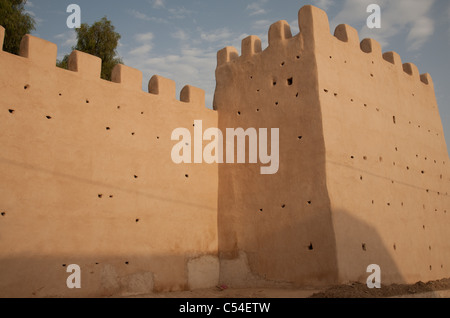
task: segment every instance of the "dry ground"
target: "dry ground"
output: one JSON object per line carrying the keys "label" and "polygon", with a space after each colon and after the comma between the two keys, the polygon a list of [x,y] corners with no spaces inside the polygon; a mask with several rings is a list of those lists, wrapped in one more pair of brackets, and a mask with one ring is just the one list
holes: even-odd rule
{"label": "dry ground", "polygon": [[364,284],[355,282],[349,284],[334,286],[324,290],[312,289],[266,288],[228,289],[215,288],[192,291],[150,294],[148,295],[130,296],[133,298],[379,298],[398,297],[431,298],[450,297],[450,278],[439,280],[426,283],[420,282],[411,285],[395,284],[387,286],[382,285],[382,289],[370,289]]}
{"label": "dry ground", "polygon": [[450,278],[429,282],[427,283],[419,282],[413,285],[399,284],[395,284],[387,286],[383,286],[379,289],[369,289],[365,284],[359,283],[354,283],[343,285],[335,286],[320,292],[312,295],[311,298],[383,298],[399,296],[404,296],[411,297],[415,295],[439,291],[445,291],[450,290]]}

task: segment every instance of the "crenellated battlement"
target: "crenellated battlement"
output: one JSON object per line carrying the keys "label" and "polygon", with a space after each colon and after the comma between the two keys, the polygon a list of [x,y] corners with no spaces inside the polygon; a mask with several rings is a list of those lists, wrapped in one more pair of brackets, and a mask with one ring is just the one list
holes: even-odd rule
{"label": "crenellated battlement", "polygon": [[[260,39],[253,35],[243,39],[241,56],[234,47],[226,47],[217,53],[216,86],[214,107],[218,110],[220,130],[238,124],[244,127],[280,127],[280,170],[269,180],[238,166],[228,165],[219,167],[220,193],[234,193],[230,197],[222,196],[219,204],[221,251],[229,259],[248,252],[248,262],[254,274],[276,281],[294,281],[313,284],[319,280],[343,282],[357,280],[365,282],[367,265],[376,264],[382,267],[385,283],[426,281],[448,276],[449,247],[440,245],[445,238],[437,232],[450,224],[447,214],[449,205],[448,156],[431,76],[420,72],[413,63],[404,63],[396,52],[383,52],[380,43],[370,38],[360,40],[357,29],[345,24],[338,25],[332,35],[326,13],[312,6],[303,6],[298,13],[299,34],[293,35],[288,22],[281,20],[271,25],[268,31],[268,47],[262,50]],[[222,266],[220,276],[242,287],[246,277],[236,279],[235,266]]]}
{"label": "crenellated battlement", "polygon": [[311,5],[307,5],[300,9],[298,15],[298,21],[300,30],[299,34],[293,36],[289,23],[284,20],[277,21],[270,26],[268,32],[268,47],[264,50],[261,49],[261,41],[259,37],[252,35],[242,40],[242,46],[241,56],[239,56],[237,49],[229,46],[219,51],[217,55],[217,66],[219,67],[236,60],[238,62],[250,56],[263,53],[267,50],[274,48],[285,46],[287,41],[297,41],[300,39],[306,43],[313,43],[313,37],[325,32],[325,29],[329,34],[329,27],[328,18],[325,12]]}
{"label": "crenellated battlement", "polygon": [[[172,132],[180,128],[194,132],[195,122],[200,121],[204,130],[218,127],[218,112],[205,107],[205,91],[188,84],[182,88],[177,99],[175,81],[154,74],[148,81],[148,93],[143,90],[143,72],[121,64],[114,66],[110,81],[101,78],[102,59],[76,50],[69,55],[67,70],[56,66],[57,44],[27,34],[21,41],[19,56],[0,50],[0,142],[2,149],[0,156],[0,175],[3,181],[0,186],[0,268],[0,297],[18,295],[34,297],[55,295],[66,296],[97,296],[145,293],[215,287],[218,282],[217,202],[218,198],[218,165],[177,163],[172,158],[173,147],[177,144]],[[74,263],[91,275],[81,290],[66,289],[66,267]],[[18,255],[28,255],[16,259],[5,246],[13,246]],[[0,43],[4,40],[5,29],[0,26]],[[183,144],[192,144],[185,138]]]}
{"label": "crenellated battlement", "polygon": [[[31,35],[25,35],[21,41],[18,59],[25,58],[33,64],[38,64],[40,67],[48,69],[54,68],[56,71],[57,48],[56,44]],[[68,62],[68,70],[63,70],[79,77],[79,81],[92,80],[96,80],[108,82],[100,78],[102,61],[98,57],[76,50],[70,54]],[[121,88],[138,91],[142,91],[142,87],[143,75],[141,71],[118,63],[113,69],[110,83],[119,84]],[[148,86],[148,92],[150,95],[157,95],[172,100],[176,100],[176,88],[175,81],[164,78],[158,75],[154,75],[149,81]],[[205,108],[205,94],[204,90],[188,85],[181,89],[180,94],[179,102],[187,103],[191,103]],[[5,32],[4,27],[0,26],[0,43],[2,48]],[[0,53],[7,54],[14,56],[6,52],[0,51]]]}
{"label": "crenellated battlement", "polygon": [[228,63],[241,63],[256,55],[263,54],[268,50],[286,47],[289,41],[301,41],[302,47],[306,50],[315,50],[319,45],[324,46],[328,45],[330,41],[337,40],[344,42],[356,50],[369,54],[368,59],[374,57],[382,57],[385,61],[395,65],[401,71],[409,75],[427,85],[433,86],[431,77],[428,73],[420,74],[417,67],[411,63],[402,63],[400,56],[394,52],[387,52],[383,54],[381,46],[376,40],[369,38],[364,39],[360,41],[358,31],[349,25],[343,24],[337,26],[334,32],[334,36],[331,35],[328,17],[325,11],[310,5],[300,8],[298,15],[298,21],[300,32],[293,36],[291,30],[290,25],[284,20],[277,21],[270,26],[268,32],[268,47],[263,51],[261,47],[261,39],[254,35],[252,35],[242,40],[242,48],[240,57],[236,48],[228,46],[217,52],[217,68],[224,66]]}
{"label": "crenellated battlement", "polygon": [[395,65],[400,70],[427,85],[432,84],[431,76],[428,73],[420,74],[417,66],[412,63],[406,63],[402,64],[401,57],[395,52],[388,52],[382,53],[382,48],[379,42],[370,38],[365,38],[360,42],[357,30],[350,26],[345,24],[342,24],[337,26],[334,33],[334,37],[340,41],[348,43],[350,46],[357,47],[363,52],[369,54],[374,57],[382,57],[385,61]]}

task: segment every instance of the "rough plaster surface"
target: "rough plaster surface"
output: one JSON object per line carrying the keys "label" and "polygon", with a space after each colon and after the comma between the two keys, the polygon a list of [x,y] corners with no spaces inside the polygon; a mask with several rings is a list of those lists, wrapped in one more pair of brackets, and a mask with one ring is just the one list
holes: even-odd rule
{"label": "rough plaster surface", "polygon": [[[114,83],[100,79],[100,59],[77,51],[71,53],[68,71],[56,67],[56,45],[32,36],[25,36],[22,42],[20,57],[0,51],[0,142],[2,149],[0,156],[0,173],[2,180],[0,187],[0,296],[99,296],[157,291],[177,291],[189,288],[186,267],[188,258],[197,255],[218,254],[217,222],[218,168],[216,164],[205,165],[174,164],[171,158],[171,150],[175,142],[170,139],[175,128],[187,128],[193,133],[193,121],[201,118],[204,129],[217,126],[217,112],[205,108],[204,91],[191,86],[183,88],[180,100],[176,99],[175,82],[155,75],[149,82],[149,94],[141,91],[142,73],[120,64],[113,70]],[[68,264],[78,264],[81,268],[82,290],[69,290],[66,286]]]}
{"label": "rough plaster surface", "polygon": [[[372,39],[359,40],[356,30],[347,25],[339,25],[332,36],[326,12],[312,6],[305,6],[299,12],[300,33],[293,36],[286,21],[275,22],[269,29],[269,47],[262,51],[259,37],[251,36],[243,40],[241,56],[234,47],[227,47],[219,52],[216,73],[215,109],[219,112],[219,127],[280,127],[280,171],[274,176],[262,176],[251,166],[225,165],[219,166],[219,193],[228,193],[219,197],[219,249],[222,260],[238,260],[242,251],[246,253],[252,273],[273,281],[285,281],[297,285],[315,285],[356,281],[365,282],[367,265],[380,264],[384,283],[411,283],[438,279],[450,276],[450,200],[448,194],[450,187],[449,159],[431,77],[428,73],[421,75],[415,65],[403,62],[395,52],[382,53],[380,45]],[[244,279],[246,272],[235,269]]]}
{"label": "rough plaster surface", "polygon": [[253,273],[249,265],[248,259],[246,253],[242,251],[240,251],[237,258],[229,259],[222,259],[220,263],[220,282],[225,286],[233,288],[245,288],[249,286],[256,287],[264,287],[268,286],[275,287],[288,287],[291,285],[285,282],[275,281],[269,281],[264,277],[259,277]]}
{"label": "rough plaster surface", "polygon": [[[375,263],[381,265],[383,283],[407,283],[450,277],[449,160],[431,78],[428,74],[419,75],[416,65],[403,63],[396,52],[382,53],[378,43],[370,39],[360,41],[355,30],[347,25],[339,25],[332,36],[325,11],[307,5],[299,11],[300,33],[293,36],[286,21],[275,22],[269,29],[269,47],[262,51],[260,39],[254,35],[243,40],[241,56],[232,46],[217,52],[215,111],[204,108],[204,91],[187,85],[176,100],[174,81],[156,75],[149,80],[149,93],[141,92],[142,72],[125,66],[116,66],[110,83],[100,79],[100,59],[77,51],[70,54],[69,71],[56,68],[56,45],[28,35],[23,39],[19,57],[0,51],[0,142],[2,149],[0,156],[0,269],[0,296],[37,297],[84,297],[128,295],[143,293],[178,291],[214,286],[217,282],[237,287],[268,286],[321,286],[354,280],[365,281],[367,265]],[[175,128],[184,127],[194,131],[193,120],[203,120],[203,128],[280,128],[280,168],[276,175],[260,175],[260,165],[240,164],[230,165],[174,164],[169,156],[174,143],[170,137]],[[68,290],[65,284],[67,264],[79,264],[82,269],[82,290]],[[0,45],[3,41],[4,29],[0,27]]]}
{"label": "rough plaster surface", "polygon": [[218,257],[210,256],[201,256],[203,257],[196,258],[189,261],[187,265],[188,267],[188,280],[189,286],[191,290],[209,288],[214,287],[218,284],[219,280],[219,261]]}

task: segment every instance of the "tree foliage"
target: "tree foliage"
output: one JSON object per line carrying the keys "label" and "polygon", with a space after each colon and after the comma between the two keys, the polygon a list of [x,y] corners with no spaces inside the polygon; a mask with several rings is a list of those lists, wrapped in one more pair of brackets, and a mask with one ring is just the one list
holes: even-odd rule
{"label": "tree foliage", "polygon": [[33,30],[35,30],[35,20],[25,9],[26,0],[0,0],[0,24],[5,28],[4,51],[14,54],[18,54],[20,49],[20,43],[24,35],[29,34]]}
{"label": "tree foliage", "polygon": [[[122,59],[117,56],[118,54],[116,50],[119,41],[121,37],[119,33],[115,32],[115,28],[109,20],[105,16],[101,20],[96,22],[90,26],[84,22],[80,28],[76,29],[77,37],[77,45],[71,49],[84,52],[98,57],[102,59],[101,77],[107,80],[111,80],[111,73],[115,65],[123,63]],[[59,67],[68,68],[68,54],[64,58],[57,63]]]}

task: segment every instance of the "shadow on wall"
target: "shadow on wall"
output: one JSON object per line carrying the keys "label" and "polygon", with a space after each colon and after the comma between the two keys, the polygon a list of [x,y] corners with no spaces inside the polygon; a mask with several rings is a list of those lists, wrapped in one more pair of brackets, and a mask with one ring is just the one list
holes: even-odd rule
{"label": "shadow on wall", "polygon": [[[58,256],[38,255],[38,251],[33,251],[34,256],[22,255],[0,259],[0,297],[99,297],[124,296],[204,288],[212,288],[219,280],[219,263],[213,255],[189,260],[185,255],[123,256],[78,257],[75,250],[71,256]],[[220,283],[233,287],[305,287],[357,281],[365,283],[369,275],[366,271],[368,265],[377,263],[381,268],[381,280],[383,284],[398,283],[405,283],[403,278],[384,242],[373,227],[350,216],[345,212],[339,211],[333,216],[346,226],[341,227],[337,235],[337,246],[330,246],[324,243],[318,244],[313,239],[310,245],[303,246],[306,253],[292,251],[290,258],[285,260],[277,259],[266,259],[264,264],[255,262],[258,251],[251,253],[240,252],[239,258],[232,260],[221,260],[221,272]],[[81,289],[69,289],[65,283],[71,273],[66,272],[69,264],[78,264],[81,268]],[[285,281],[269,281],[265,269],[274,267],[286,272]],[[317,262],[323,252],[338,254],[338,267],[333,261],[335,255],[329,256],[329,264],[322,264]],[[267,239],[266,244],[269,240],[276,242],[280,232],[265,231],[258,233]],[[292,267],[303,268],[311,274],[311,268],[319,268],[310,278],[301,277],[301,272]],[[283,229],[290,232],[297,227],[305,228],[305,219]],[[326,283],[323,279],[337,278],[336,282],[331,280]],[[311,283],[311,278],[318,280],[319,284]],[[306,282],[310,285],[299,285],[298,282]],[[320,237],[320,232],[312,236]],[[289,242],[284,243],[289,248]]]}
{"label": "shadow on wall", "polygon": [[[336,250],[338,257],[338,267],[339,283],[347,283],[351,281],[357,281],[365,284],[371,273],[367,273],[367,267],[372,264],[379,265],[381,270],[381,280],[382,284],[397,284],[406,283],[404,276],[397,265],[392,252],[392,246],[383,239],[375,228],[367,223],[354,217],[344,210],[334,210],[332,215],[336,240]],[[402,246],[403,249],[413,250],[408,247]],[[398,224],[395,228],[401,228],[402,224]],[[417,273],[418,278],[421,274]]]}
{"label": "shadow on wall", "polygon": [[[77,257],[75,250],[72,256],[18,256],[0,259],[0,297],[17,298],[51,298],[68,297],[72,298],[93,297],[112,297],[150,294],[156,292],[184,291],[191,289],[211,288],[217,285],[219,272],[217,257],[208,255],[189,260],[184,255],[124,256]],[[72,264],[78,264],[81,270],[80,275],[81,288],[68,289],[66,281],[73,272],[67,272],[68,266]]]}
{"label": "shadow on wall", "polygon": [[[245,242],[238,242],[238,246],[260,246],[260,251],[250,250],[246,251],[241,248],[234,259],[221,259],[221,269],[220,283],[236,288],[255,287],[295,287],[299,288],[327,286],[357,281],[365,284],[372,272],[367,273],[367,267],[372,264],[378,264],[381,269],[381,284],[406,283],[404,278],[391,254],[390,250],[375,228],[364,222],[353,217],[344,211],[333,211],[333,222],[337,219],[340,225],[338,230],[325,225],[321,226],[322,230],[315,232],[310,230],[317,227],[317,218],[310,216],[301,219],[275,231],[269,227],[259,228],[258,237],[254,237]],[[281,255],[285,255],[285,259],[261,256],[269,251],[274,251],[278,247],[278,251],[285,250]],[[286,241],[287,232],[292,241]],[[304,239],[309,236],[310,242]]]}

